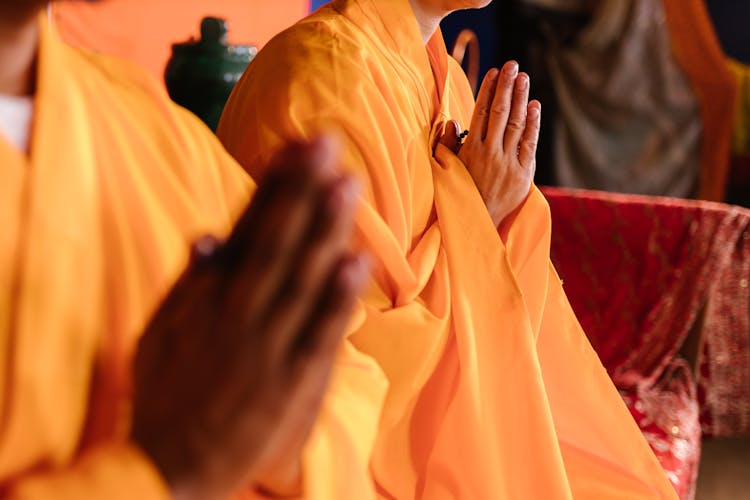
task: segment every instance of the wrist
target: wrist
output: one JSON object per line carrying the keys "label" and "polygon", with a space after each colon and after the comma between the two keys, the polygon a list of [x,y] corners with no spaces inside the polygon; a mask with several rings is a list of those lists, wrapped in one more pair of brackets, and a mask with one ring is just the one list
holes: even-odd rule
{"label": "wrist", "polygon": [[498,232],[503,242],[507,242],[511,227],[516,219],[524,204],[522,203],[502,219],[497,226]]}

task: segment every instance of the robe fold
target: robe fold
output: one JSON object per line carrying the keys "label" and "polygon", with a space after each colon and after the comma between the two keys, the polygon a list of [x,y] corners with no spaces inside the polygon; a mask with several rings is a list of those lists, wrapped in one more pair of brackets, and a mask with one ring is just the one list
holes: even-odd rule
{"label": "robe fold", "polygon": [[336,0],[269,42],[252,63],[227,104],[218,132],[221,141],[257,181],[265,174],[261,167],[281,141],[333,130],[343,138],[343,166],[357,173],[364,187],[357,225],[360,242],[376,261],[373,282],[359,304],[320,417],[304,452],[304,498],[324,500],[382,498],[439,500],[676,498],[673,490],[579,326],[549,259],[551,224],[547,202],[534,187],[503,242],[464,164],[445,147],[432,148],[447,119],[468,127],[475,102],[461,68],[448,55],[438,32],[425,47],[408,0]]}
{"label": "robe fold", "polygon": [[166,499],[169,493],[153,464],[127,440],[129,423],[131,362],[136,343],[149,318],[187,262],[190,240],[207,233],[225,235],[251,195],[252,183],[198,119],[170,102],[158,83],[130,64],[75,50],[59,42],[45,18],[40,18],[41,29],[34,116],[29,155],[19,152],[0,136],[0,197],[2,201],[0,251],[0,489],[3,498],[34,499]]}

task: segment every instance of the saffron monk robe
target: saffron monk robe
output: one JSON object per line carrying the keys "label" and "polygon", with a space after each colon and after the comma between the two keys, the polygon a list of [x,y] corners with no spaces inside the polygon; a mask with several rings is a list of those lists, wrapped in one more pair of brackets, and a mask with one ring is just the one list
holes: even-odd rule
{"label": "saffron monk robe", "polygon": [[[285,464],[281,452],[307,439],[358,287],[366,281],[367,264],[359,253],[348,250],[357,182],[337,172],[335,144],[329,139],[291,146],[275,160],[274,174],[260,189],[245,212],[254,185],[199,120],[171,103],[155,81],[127,63],[77,51],[60,43],[48,25],[42,0],[17,0],[0,2],[0,228],[0,497],[14,499],[213,499],[244,491],[264,491],[297,463]],[[174,285],[187,263],[191,241],[208,233],[229,239],[199,238],[192,263]]]}
{"label": "saffron monk robe", "polygon": [[[487,0],[335,0],[269,42],[248,69],[226,106],[218,134],[228,149],[257,180],[269,174],[263,163],[282,142],[334,128],[344,139],[344,163],[364,182],[363,201],[357,220],[358,237],[377,260],[371,285],[361,301],[320,415],[306,447],[288,450],[289,457],[301,456],[302,474],[298,477],[304,498],[332,500],[383,498],[405,500],[636,499],[677,497],[577,322],[549,258],[551,226],[548,204],[532,183],[541,104],[528,101],[529,81],[514,62],[487,75],[476,104],[461,68],[449,57],[437,25],[452,9],[486,6]],[[455,136],[464,128],[470,130],[461,145]]]}

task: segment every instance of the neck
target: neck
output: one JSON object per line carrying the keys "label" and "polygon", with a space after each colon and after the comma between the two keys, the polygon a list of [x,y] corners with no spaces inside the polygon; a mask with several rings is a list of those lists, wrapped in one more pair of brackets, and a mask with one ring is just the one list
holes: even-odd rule
{"label": "neck", "polygon": [[39,30],[37,18],[43,6],[40,2],[28,1],[6,2],[0,3],[0,94],[21,96],[32,95],[35,89],[36,63],[39,35]]}
{"label": "neck", "polygon": [[427,2],[421,2],[418,0],[410,0],[411,6],[417,20],[423,41],[426,45],[430,39],[438,28],[441,21],[448,13],[425,5]]}

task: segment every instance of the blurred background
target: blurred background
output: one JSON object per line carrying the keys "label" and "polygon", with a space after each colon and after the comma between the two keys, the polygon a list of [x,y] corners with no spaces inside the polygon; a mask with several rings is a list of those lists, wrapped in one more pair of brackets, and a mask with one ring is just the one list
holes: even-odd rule
{"label": "blurred background", "polygon": [[750,60],[750,32],[746,28],[750,13],[750,2],[726,0],[599,0],[498,0],[482,11],[467,11],[454,14],[442,26],[449,47],[459,31],[468,25],[478,34],[482,49],[482,71],[507,59],[517,59],[532,78],[535,97],[544,102],[544,132],[539,158],[538,183],[612,191],[726,201],[747,206],[750,201],[747,125],[747,65]]}

